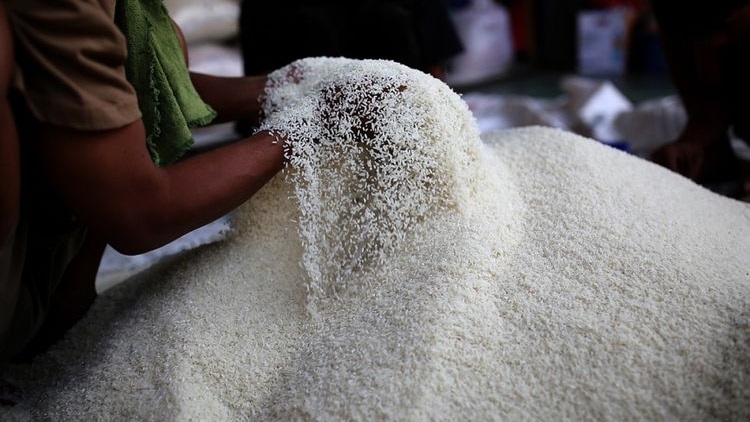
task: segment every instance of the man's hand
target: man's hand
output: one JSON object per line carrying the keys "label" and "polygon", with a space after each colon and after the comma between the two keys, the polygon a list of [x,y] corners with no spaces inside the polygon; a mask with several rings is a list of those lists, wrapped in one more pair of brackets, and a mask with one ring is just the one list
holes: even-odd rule
{"label": "man's hand", "polygon": [[146,252],[169,242],[224,215],[248,199],[283,167],[283,147],[274,136],[264,132],[238,142],[195,155],[163,168],[154,165],[147,151],[143,124],[140,120],[123,128],[107,131],[85,132],[44,125],[36,135],[39,140],[39,152],[49,179],[76,216],[97,232],[118,251],[127,254],[136,254]]}
{"label": "man's hand", "polygon": [[704,153],[704,147],[695,143],[687,142],[672,142],[661,147],[652,153],[652,161],[684,176],[692,180],[697,180],[704,173],[704,164],[705,160]]}
{"label": "man's hand", "polygon": [[267,76],[230,77],[217,76],[191,72],[190,76],[194,87],[205,103],[206,103],[219,113],[214,123],[244,120],[256,125],[260,119],[260,100],[263,94],[267,80]]}
{"label": "man's hand", "polygon": [[653,152],[651,157],[652,161],[699,183],[723,182],[738,177],[739,163],[732,149],[727,135],[723,135],[719,139],[715,139],[710,142],[700,142],[696,140],[683,137],[659,148]]}
{"label": "man's hand", "polygon": [[384,84],[377,90],[368,85],[354,85],[350,86],[340,85],[334,85],[326,87],[322,94],[323,100],[321,111],[322,120],[326,122],[337,122],[343,117],[352,125],[346,128],[330,126],[329,130],[339,131],[344,130],[351,130],[356,136],[368,141],[375,136],[378,117],[383,111],[383,107],[388,107],[382,102],[386,96],[395,95],[406,90],[406,86],[401,85],[397,86]]}

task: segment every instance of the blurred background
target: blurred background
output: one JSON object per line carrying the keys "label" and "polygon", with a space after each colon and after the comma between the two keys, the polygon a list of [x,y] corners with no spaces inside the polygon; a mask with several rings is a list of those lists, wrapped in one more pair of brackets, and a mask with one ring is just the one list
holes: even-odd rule
{"label": "blurred background", "polygon": [[[460,41],[461,51],[446,58],[443,79],[469,102],[482,130],[537,124],[563,127],[644,156],[651,150],[677,136],[685,120],[668,73],[660,45],[657,24],[645,0],[425,0],[421,8],[446,8],[453,28]],[[326,47],[302,49],[299,44],[319,30],[307,28],[296,34],[289,23],[293,1],[286,12],[271,13],[266,2],[233,0],[166,0],[167,7],[185,34],[189,46],[191,69],[202,72],[226,75],[253,74],[247,71],[247,60],[260,60],[269,53],[257,49],[243,52],[242,26],[240,20],[242,6],[257,11],[257,16],[246,19],[245,27],[261,28],[252,34],[255,45],[264,44],[280,50],[298,50],[273,64],[288,62],[293,58],[328,51]],[[195,131],[199,147],[237,136],[231,124],[220,128]],[[447,40],[434,29],[427,43],[437,44]],[[272,40],[283,36],[291,38],[284,45]]]}
{"label": "blurred background", "polygon": [[[437,76],[463,96],[475,116],[481,132],[530,125],[542,125],[566,129],[646,159],[656,149],[678,137],[687,123],[686,113],[668,72],[657,23],[647,0],[389,0],[361,1],[370,9],[357,15],[346,15],[354,0],[275,0],[271,3],[254,0],[165,0],[165,4],[185,35],[188,45],[191,71],[230,76],[261,73],[299,57],[318,55],[345,55],[378,58],[397,58]],[[164,257],[222,238],[231,225],[227,216],[149,254],[128,258],[108,249],[100,271],[100,290]],[[235,122],[193,130],[198,150],[236,139],[252,129]],[[399,29],[404,17],[394,16],[383,6],[392,3],[408,8],[411,18],[421,21],[416,39]],[[706,187],[724,195],[736,190],[736,181],[707,183]],[[747,144],[732,139],[732,148],[745,163],[750,162]],[[435,60],[409,62],[415,52]],[[382,47],[390,39],[394,43]]]}

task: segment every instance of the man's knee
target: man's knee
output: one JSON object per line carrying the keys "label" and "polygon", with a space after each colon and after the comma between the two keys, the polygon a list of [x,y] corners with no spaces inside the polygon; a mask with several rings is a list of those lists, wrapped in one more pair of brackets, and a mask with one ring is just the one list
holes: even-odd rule
{"label": "man's knee", "polygon": [[8,98],[14,65],[13,45],[10,27],[3,3],[0,1],[0,178],[3,182],[0,186],[0,241],[5,242],[12,233],[13,228],[18,218],[20,197],[20,162],[18,141],[13,117]]}
{"label": "man's knee", "polygon": [[10,26],[4,6],[5,5],[0,1],[0,88],[5,96],[9,87],[14,66],[13,51],[13,44]]}

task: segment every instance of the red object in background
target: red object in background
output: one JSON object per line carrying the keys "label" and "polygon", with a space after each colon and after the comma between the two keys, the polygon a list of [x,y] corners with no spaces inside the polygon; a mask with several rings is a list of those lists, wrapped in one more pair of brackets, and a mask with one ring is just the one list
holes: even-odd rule
{"label": "red object in background", "polygon": [[506,5],[509,15],[510,15],[511,27],[514,45],[515,53],[522,56],[530,53],[529,49],[528,24],[528,11],[525,2],[519,1],[513,1]]}

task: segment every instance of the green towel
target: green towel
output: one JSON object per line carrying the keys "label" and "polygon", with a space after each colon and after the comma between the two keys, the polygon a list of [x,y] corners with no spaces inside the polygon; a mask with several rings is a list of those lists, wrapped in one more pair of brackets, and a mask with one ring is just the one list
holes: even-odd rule
{"label": "green towel", "polygon": [[148,148],[154,162],[160,166],[171,164],[182,156],[192,145],[194,141],[190,128],[208,124],[215,118],[216,112],[202,101],[191,82],[178,37],[173,27],[167,10],[162,0],[117,0],[116,23],[127,39],[128,57],[126,63],[126,76],[137,92],[139,105],[146,130]]}

